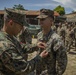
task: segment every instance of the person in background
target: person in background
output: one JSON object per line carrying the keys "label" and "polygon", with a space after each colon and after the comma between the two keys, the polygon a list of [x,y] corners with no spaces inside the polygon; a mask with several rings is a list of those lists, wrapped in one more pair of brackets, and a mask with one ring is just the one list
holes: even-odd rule
{"label": "person in background", "polygon": [[[49,9],[41,9],[40,12],[40,14],[37,18],[39,19],[41,28],[42,28],[42,31],[38,33],[38,41],[41,41],[47,44],[46,48],[45,48],[48,53],[48,57],[45,58],[43,62],[44,63],[40,65],[39,63],[37,70],[36,68],[36,74],[39,75],[62,75],[65,71],[67,64],[67,58],[66,49],[63,42],[58,34],[57,34],[53,31],[51,27],[54,21],[54,11],[53,11]],[[39,49],[41,50],[43,49]],[[39,51],[41,52],[43,51]]]}

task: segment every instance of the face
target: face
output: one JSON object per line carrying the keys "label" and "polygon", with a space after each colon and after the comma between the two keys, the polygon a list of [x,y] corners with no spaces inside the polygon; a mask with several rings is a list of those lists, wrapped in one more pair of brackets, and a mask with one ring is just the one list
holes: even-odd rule
{"label": "face", "polygon": [[47,18],[38,19],[40,20],[40,24],[42,28],[52,27],[51,26],[53,21],[51,17],[47,17]]}
{"label": "face", "polygon": [[23,26],[17,23],[14,23],[14,31],[15,35],[19,35],[17,34],[20,33],[20,32],[23,28]]}
{"label": "face", "polygon": [[12,35],[17,36],[19,32],[23,29],[23,26],[13,21],[11,22],[9,22],[9,29]]}

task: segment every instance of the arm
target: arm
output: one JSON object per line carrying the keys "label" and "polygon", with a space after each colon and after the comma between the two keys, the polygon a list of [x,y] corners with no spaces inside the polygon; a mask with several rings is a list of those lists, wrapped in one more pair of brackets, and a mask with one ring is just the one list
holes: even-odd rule
{"label": "arm", "polygon": [[24,54],[27,53],[31,53],[38,50],[37,44],[24,44],[22,49]]}
{"label": "arm", "polygon": [[54,46],[54,51],[56,51],[56,69],[57,75],[62,75],[64,72],[66,68],[67,62],[67,57],[66,50],[61,40],[59,39],[55,41]]}
{"label": "arm", "polygon": [[23,49],[25,52],[23,53],[31,53],[35,51],[38,51],[39,49],[40,48],[45,49],[46,45],[46,44],[40,41],[39,41],[35,44],[28,44],[24,45]]}
{"label": "arm", "polygon": [[[7,45],[1,45],[4,47],[0,47],[0,50],[4,51],[3,52],[1,55],[0,60],[1,58],[2,64],[5,68],[4,70],[6,70],[6,71],[9,75],[9,72],[16,74],[23,74],[23,73],[27,74],[35,69],[37,64],[42,62],[42,58],[39,56],[38,56],[33,59],[29,61],[25,61],[21,55],[15,48],[11,46],[12,47],[8,47]],[[7,50],[6,51],[6,49],[7,49]]]}

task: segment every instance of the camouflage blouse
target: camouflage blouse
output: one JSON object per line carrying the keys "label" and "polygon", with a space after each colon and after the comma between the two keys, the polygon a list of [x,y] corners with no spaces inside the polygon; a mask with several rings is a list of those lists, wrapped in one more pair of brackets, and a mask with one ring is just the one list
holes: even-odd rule
{"label": "camouflage blouse", "polygon": [[[57,34],[51,29],[49,33],[46,35],[44,35],[42,31],[39,33],[38,34],[38,41],[41,41],[46,42],[47,46],[46,49],[49,53],[49,56],[46,58],[44,63],[46,64],[43,64],[47,66],[45,66],[46,68],[44,69],[46,69],[48,74],[45,75],[62,75],[64,72],[66,68],[67,62],[67,56],[65,47],[63,43],[63,42],[58,34]],[[42,70],[40,69],[40,71],[44,71]],[[42,64],[42,66],[43,66],[43,65]],[[39,66],[38,65],[38,67],[39,67]],[[41,67],[41,66],[40,65],[40,67]]]}
{"label": "camouflage blouse", "polygon": [[27,57],[23,57],[23,54],[30,51],[31,50],[32,52],[32,46],[30,46],[26,45],[23,49],[20,44],[16,39],[13,35],[13,37],[8,34],[4,32],[0,32],[0,74],[3,75],[24,75],[25,74],[26,75],[35,69],[37,64],[42,62],[42,58],[40,56],[36,56],[36,57],[29,61],[25,61],[25,58]]}

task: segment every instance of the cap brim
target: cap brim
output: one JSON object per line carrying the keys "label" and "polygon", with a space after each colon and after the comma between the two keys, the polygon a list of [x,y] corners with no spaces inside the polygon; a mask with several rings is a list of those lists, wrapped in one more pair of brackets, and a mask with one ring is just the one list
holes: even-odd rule
{"label": "cap brim", "polygon": [[37,19],[45,18],[49,16],[46,15],[41,15],[37,16]]}
{"label": "cap brim", "polygon": [[23,26],[24,26],[28,27],[29,25],[30,24],[25,21],[22,23],[18,21],[19,22],[15,21],[17,23]]}
{"label": "cap brim", "polygon": [[24,22],[23,26],[24,26],[28,27],[29,25],[29,23],[25,22]]}

